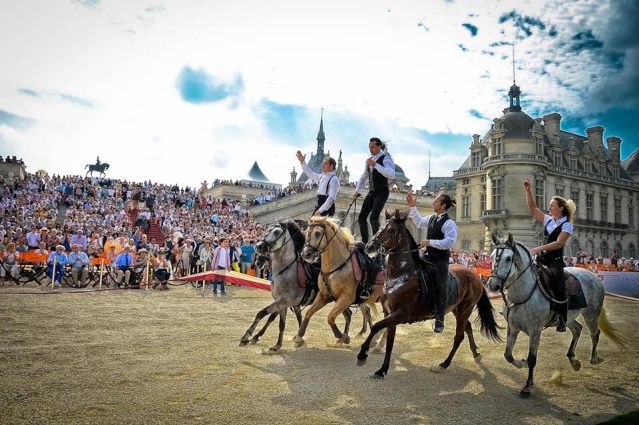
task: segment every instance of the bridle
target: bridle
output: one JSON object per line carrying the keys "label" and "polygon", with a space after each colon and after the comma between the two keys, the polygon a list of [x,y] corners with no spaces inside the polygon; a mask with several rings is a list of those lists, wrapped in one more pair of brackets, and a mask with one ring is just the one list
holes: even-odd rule
{"label": "bridle", "polygon": [[[401,245],[402,241],[402,233],[399,228],[406,226],[402,223],[398,222],[394,219],[390,219],[385,226],[376,233],[371,240],[371,242],[375,242],[380,246],[377,250],[379,254],[384,255],[388,252],[388,255],[393,255],[409,253],[419,251],[419,246],[418,248],[401,251],[394,250]],[[388,238],[381,242],[378,238],[384,231],[386,231],[391,234]],[[394,247],[388,247],[388,243],[395,238],[397,236],[397,242]],[[394,223],[396,227],[392,229],[388,229],[389,224]]]}
{"label": "bridle", "polygon": [[[310,245],[310,238],[306,238],[305,247],[308,247],[317,253],[316,255],[319,256],[323,253],[327,251],[329,247],[332,240],[336,238],[339,232],[339,228],[334,230],[333,235],[328,239],[324,248],[320,249],[323,240],[327,233],[327,227],[325,222],[320,223],[314,223],[309,225],[308,231],[312,234],[311,228],[316,227],[321,227],[323,230],[322,236],[320,238],[317,246]],[[328,285],[328,277],[334,273],[340,270],[347,265],[349,260],[351,259],[355,252],[354,250],[351,250],[349,256],[339,265],[332,270],[328,272],[321,271],[323,281],[328,292],[331,293],[330,288]]]}
{"label": "bridle", "polygon": [[[273,247],[278,241],[288,233],[288,229],[280,223],[275,223],[269,230],[268,232],[262,240],[262,241],[266,246],[267,250],[266,254],[274,252]],[[279,227],[282,231],[280,235],[271,242],[267,242],[265,238],[271,234],[275,227]],[[278,274],[278,276],[282,274],[290,268],[297,261],[299,256],[299,252],[296,252],[293,261],[281,270]],[[293,241],[293,235],[289,235],[291,237],[284,241],[281,245],[277,250],[284,248],[286,244]],[[301,230],[297,230],[298,233]]]}
{"label": "bridle", "polygon": [[493,269],[490,278],[499,278],[504,282],[500,289],[500,292],[505,303],[509,305],[509,308],[519,305],[524,304],[529,301],[538,285],[538,276],[535,276],[535,283],[531,291],[525,299],[524,301],[516,303],[508,302],[505,292],[516,282],[522,277],[527,270],[531,268],[533,261],[532,255],[526,250],[529,257],[529,263],[517,276],[508,283],[508,276],[510,276],[515,260],[511,261],[508,270],[504,275],[500,275],[497,271],[496,266],[501,263],[502,255],[505,250],[509,250],[513,252],[513,255],[519,255],[519,254],[514,247],[502,244],[495,247],[495,259],[493,263]]}

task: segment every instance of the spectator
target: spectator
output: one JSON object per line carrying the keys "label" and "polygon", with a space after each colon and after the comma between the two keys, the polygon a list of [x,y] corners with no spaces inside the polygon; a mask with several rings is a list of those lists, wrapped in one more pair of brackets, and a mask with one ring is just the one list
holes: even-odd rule
{"label": "spectator", "polygon": [[248,270],[251,268],[254,261],[255,253],[255,248],[254,243],[256,241],[252,240],[245,239],[244,244],[241,248],[240,261],[240,269],[241,273],[248,274]]}
{"label": "spectator", "polygon": [[[72,245],[72,251],[69,255],[69,263],[71,266],[71,272],[73,280],[72,287],[82,287],[86,286],[86,282],[88,275],[88,269],[89,259],[86,253],[81,250],[81,245],[77,243]],[[79,282],[78,275],[80,275],[80,280]]]}
{"label": "spectator", "polygon": [[[215,267],[215,270],[223,270],[227,271],[230,270],[231,264],[229,244],[229,240],[223,236],[219,241],[221,245],[215,249],[212,261],[212,267]],[[222,297],[226,294],[226,290],[224,277],[216,276],[213,282],[213,296],[217,295],[217,287],[219,282]]]}

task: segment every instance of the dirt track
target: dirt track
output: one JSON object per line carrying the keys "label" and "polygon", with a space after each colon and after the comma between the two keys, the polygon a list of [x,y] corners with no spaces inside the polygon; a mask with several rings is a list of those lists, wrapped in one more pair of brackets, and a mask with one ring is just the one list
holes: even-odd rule
{"label": "dirt track", "polygon": [[[366,366],[356,367],[356,355],[362,340],[353,339],[350,347],[334,347],[332,335],[325,322],[326,311],[322,311],[311,321],[305,347],[294,350],[291,340],[298,328],[290,314],[283,353],[276,355],[262,354],[276,340],[276,323],[258,344],[239,349],[238,342],[258,310],[270,302],[270,292],[234,286],[226,299],[213,299],[209,290],[205,296],[189,287],[177,287],[167,291],[128,290],[42,295],[13,294],[20,293],[44,294],[50,291],[32,286],[24,288],[0,287],[0,423],[95,424],[168,423],[253,423],[366,424],[377,423],[410,424],[518,423],[550,425],[564,423],[593,424],[639,408],[639,362],[635,356],[639,349],[639,303],[607,297],[605,304],[612,322],[631,338],[631,350],[622,351],[604,336],[598,349],[605,362],[597,366],[589,365],[590,340],[586,329],[576,352],[583,365],[581,372],[573,372],[565,356],[570,336],[549,330],[543,334],[536,372],[536,385],[530,400],[520,400],[517,395],[526,378],[526,370],[518,370],[503,359],[503,346],[476,335],[483,359],[480,365],[474,362],[465,340],[448,371],[439,375],[428,370],[445,358],[452,342],[452,316],[447,316],[445,334],[434,335],[429,322],[402,326],[398,331],[390,373],[382,382],[368,378],[381,365],[382,355],[371,355]],[[516,357],[525,357],[527,337],[520,335]],[[554,372],[562,372],[562,385],[549,381]],[[362,317],[355,315],[353,337],[359,329]],[[500,311],[500,300],[492,304]]]}

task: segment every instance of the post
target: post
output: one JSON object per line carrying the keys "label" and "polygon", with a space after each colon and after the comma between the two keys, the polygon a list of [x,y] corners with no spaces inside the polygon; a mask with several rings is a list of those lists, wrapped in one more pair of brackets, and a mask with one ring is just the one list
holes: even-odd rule
{"label": "post", "polygon": [[51,283],[51,287],[54,288],[55,288],[55,280],[57,261],[57,257],[55,257],[53,263],[52,268]]}
{"label": "post", "polygon": [[104,267],[104,258],[101,258],[100,262],[99,275],[99,290],[101,290],[103,277]]}

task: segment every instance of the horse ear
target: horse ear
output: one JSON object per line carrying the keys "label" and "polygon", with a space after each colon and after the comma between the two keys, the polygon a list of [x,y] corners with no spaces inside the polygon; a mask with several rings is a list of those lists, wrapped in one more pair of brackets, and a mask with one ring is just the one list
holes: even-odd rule
{"label": "horse ear", "polygon": [[389,213],[387,209],[385,209],[385,216],[386,220],[389,220],[391,218],[391,214]]}
{"label": "horse ear", "polygon": [[409,210],[398,210],[398,217],[401,221],[405,221],[408,217],[409,213]]}
{"label": "horse ear", "polygon": [[491,237],[493,245],[498,245],[499,243],[499,241],[496,234],[492,232]]}
{"label": "horse ear", "polygon": [[509,231],[508,236],[508,240],[507,238],[508,245],[512,246],[513,244],[513,237],[511,233]]}

